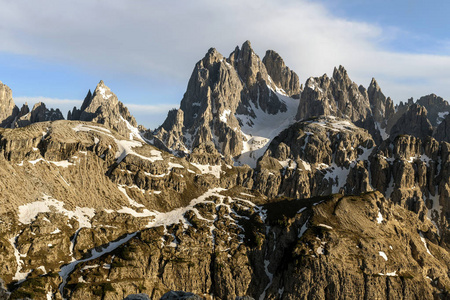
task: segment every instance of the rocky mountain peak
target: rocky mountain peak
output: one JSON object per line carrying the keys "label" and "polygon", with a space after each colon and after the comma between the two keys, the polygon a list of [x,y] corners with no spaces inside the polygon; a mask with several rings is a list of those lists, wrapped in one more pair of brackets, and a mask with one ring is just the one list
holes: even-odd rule
{"label": "rocky mountain peak", "polygon": [[450,106],[448,102],[441,97],[434,94],[430,94],[417,99],[416,103],[426,108],[428,113],[428,118],[433,126],[438,126],[450,111]]}
{"label": "rocky mountain peak", "polygon": [[262,60],[272,81],[278,86],[289,96],[294,96],[299,97],[301,92],[299,80],[298,76],[295,72],[291,70],[285,65],[284,61],[278,53],[272,50],[267,50],[263,60]]}
{"label": "rocky mountain peak", "polygon": [[103,124],[119,132],[124,135],[128,135],[130,132],[130,127],[137,127],[137,123],[133,116],[130,113],[125,105],[119,101],[117,97],[105,83],[101,80],[96,87],[93,94],[89,90],[80,109],[74,108],[71,113],[68,113],[68,119],[72,120],[91,121]]}
{"label": "rocky mountain peak", "polygon": [[349,77],[346,69],[341,65],[337,68],[335,67],[333,71],[333,77],[334,81],[340,85],[342,87],[347,87],[351,85],[353,83],[352,82]]}
{"label": "rocky mountain peak", "polygon": [[37,102],[33,107],[30,112],[29,108],[27,104],[23,105],[14,123],[14,127],[24,127],[34,123],[41,122],[49,121],[64,120],[64,117],[59,109],[48,109],[44,102]]}
{"label": "rocky mountain peak", "polygon": [[[14,109],[16,108],[15,104],[13,100],[12,93],[11,89],[6,85],[2,83],[0,83],[0,122],[4,121],[6,119],[12,115],[13,115]],[[2,123],[2,127],[4,127],[3,125]]]}
{"label": "rocky mountain peak", "polygon": [[380,87],[377,82],[375,78],[373,76],[369,85],[369,89],[376,90],[374,91],[379,91],[381,90]]}
{"label": "rocky mountain peak", "polygon": [[202,64],[202,67],[208,68],[214,64],[215,63],[217,63],[224,59],[224,57],[214,48],[210,48],[206,54],[205,53],[205,57],[198,63]]}
{"label": "rocky mountain peak", "polygon": [[[247,135],[257,127],[258,131],[269,124],[254,125],[260,122],[256,118],[276,118],[276,114],[288,115],[288,103],[294,101],[289,95],[299,94],[300,88],[298,82],[298,76],[287,67],[279,55],[274,52],[269,52],[266,61],[275,80],[270,77],[264,63],[253,50],[248,40],[241,47],[237,47],[226,59],[213,48],[209,49],[204,58],[196,64],[189,81],[188,86],[181,103],[179,111],[170,112],[162,126],[155,131],[156,137],[160,140],[170,149],[186,153],[203,143],[212,142],[218,151],[227,158],[240,156],[245,149],[246,145],[255,133]],[[258,140],[257,147],[248,147],[256,150],[267,144],[270,139],[263,138],[264,142]],[[291,107],[291,113],[296,111],[298,100]],[[282,118],[276,123],[290,122]],[[258,156],[251,159],[255,163]],[[243,126],[249,129],[243,131]]]}
{"label": "rocky mountain peak", "polygon": [[393,102],[390,98],[386,98],[376,80],[373,77],[367,91],[373,116],[375,121],[379,124],[380,128],[385,129],[387,126],[387,121],[392,117],[395,112]]}
{"label": "rocky mountain peak", "polygon": [[427,110],[425,107],[418,104],[413,104],[409,106],[407,111],[400,117],[396,123],[392,128],[390,132],[390,137],[393,141],[398,135],[411,135],[423,139],[429,136],[432,136],[433,128],[430,122],[427,117]]}
{"label": "rocky mountain peak", "polygon": [[321,77],[309,78],[306,83],[304,91],[302,93],[301,99],[296,118],[300,120],[316,116],[327,115],[333,115],[338,117],[347,118],[354,122],[366,123],[370,115],[370,108],[369,101],[366,94],[362,92],[358,86],[350,79],[344,66],[340,66],[334,69],[332,78],[328,78],[326,74]]}
{"label": "rocky mountain peak", "polygon": [[257,81],[257,77],[258,73],[261,73],[259,77],[267,79],[267,71],[264,65],[259,57],[253,50],[249,41],[246,41],[241,48],[237,47],[234,52],[231,53],[229,58],[230,62],[236,69],[240,78],[247,87],[251,88],[255,85]]}
{"label": "rocky mountain peak", "polygon": [[118,97],[112,98],[113,94],[108,86],[106,86],[102,79],[100,81],[97,85],[95,91],[94,89],[94,93],[93,97],[96,98],[94,97],[98,94],[100,94],[104,100],[112,99],[110,100],[112,101],[118,101],[117,98]]}

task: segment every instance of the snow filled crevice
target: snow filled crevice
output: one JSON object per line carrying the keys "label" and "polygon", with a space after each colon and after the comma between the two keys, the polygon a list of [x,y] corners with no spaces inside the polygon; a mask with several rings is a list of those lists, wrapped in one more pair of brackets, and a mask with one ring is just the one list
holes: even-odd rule
{"label": "snow filled crevice", "polygon": [[368,160],[368,158],[374,149],[374,147],[370,148],[365,148],[360,146],[359,148],[363,151],[361,154],[359,154],[356,160],[350,162],[349,168],[340,167],[334,162],[329,166],[323,166],[326,168],[322,168],[326,173],[323,180],[328,180],[328,182],[332,182],[331,189],[333,194],[338,193],[340,189],[344,187],[347,181],[347,179],[351,169],[356,165],[358,161]]}
{"label": "snow filled crevice", "polygon": [[17,265],[17,269],[15,274],[13,278],[11,279],[19,281],[17,282],[20,283],[24,281],[25,281],[28,276],[31,272],[32,270],[29,272],[21,272],[24,263],[22,259],[24,257],[26,257],[26,254],[21,254],[17,248],[16,246],[18,238],[20,234],[17,234],[17,235],[13,237],[8,240],[13,248],[14,250],[14,254],[16,261]]}
{"label": "snow filled crevice", "polygon": [[100,250],[94,249],[91,252],[91,257],[79,260],[76,260],[68,264],[61,267],[59,274],[62,279],[62,283],[61,283],[59,288],[61,296],[65,299],[63,295],[65,285],[67,284],[67,280],[69,276],[74,270],[76,266],[80,263],[90,261],[95,259],[105,254],[109,253],[113,251],[137,235],[139,231],[132,233],[128,234],[124,237],[115,241],[108,243],[106,247]]}
{"label": "snow filled crevice", "polygon": [[439,195],[439,187],[440,186],[436,185],[435,190],[435,194],[433,197],[430,193],[429,199],[433,200],[432,201],[432,206],[427,212],[427,217],[433,224],[436,228],[437,229],[437,233],[440,237],[440,232],[439,221],[441,217],[442,213],[442,208],[444,207],[440,204],[439,200],[440,196]]}
{"label": "snow filled crevice", "polygon": [[432,256],[433,256],[431,252],[430,252],[425,238],[424,238],[422,233],[420,231],[419,236],[420,234],[420,238],[425,248],[427,253]]}
{"label": "snow filled crevice", "polygon": [[266,275],[269,279],[269,282],[266,286],[262,294],[260,295],[259,300],[264,300],[266,295],[266,293],[268,289],[272,284],[273,280],[273,273],[270,272],[268,268],[270,263],[270,261],[268,260],[264,260],[264,268]]}
{"label": "snow filled crevice", "polygon": [[272,115],[255,106],[254,102],[250,102],[249,110],[254,112],[256,117],[254,118],[249,115],[235,115],[242,125],[240,130],[245,139],[243,142],[243,149],[240,156],[235,161],[235,165],[242,165],[246,164],[255,169],[257,160],[262,156],[268,147],[271,140],[277,136],[281,131],[292,125],[295,121],[295,117],[299,103],[299,100],[288,97],[277,92],[273,91],[281,102],[285,104],[287,108],[286,112],[281,112]]}

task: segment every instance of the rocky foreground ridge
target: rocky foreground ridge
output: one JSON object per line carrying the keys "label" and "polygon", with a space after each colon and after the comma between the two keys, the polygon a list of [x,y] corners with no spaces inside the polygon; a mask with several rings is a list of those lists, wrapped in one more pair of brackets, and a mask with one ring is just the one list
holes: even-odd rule
{"label": "rocky foreground ridge", "polygon": [[450,166],[449,103],[438,96],[431,95],[397,105],[384,94],[374,78],[367,88],[353,82],[342,65],[335,69],[331,77],[310,78],[302,86],[296,73],[286,66],[280,55],[270,49],[261,60],[246,41],[226,58],[212,48],[196,65],[179,109],[170,111],[165,122],[155,130],[143,130],[113,92],[101,81],[93,93],[89,91],[81,107],[72,109],[65,121],[59,110],[48,110],[42,102],[29,111],[28,105],[18,109],[7,86],[0,83],[0,191],[1,195],[0,216],[0,299],[184,299],[387,299],[448,299],[450,290],[449,267]]}

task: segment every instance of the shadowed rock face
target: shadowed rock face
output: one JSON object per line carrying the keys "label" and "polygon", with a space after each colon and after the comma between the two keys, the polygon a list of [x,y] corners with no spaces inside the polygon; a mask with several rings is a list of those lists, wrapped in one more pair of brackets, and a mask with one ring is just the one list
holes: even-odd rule
{"label": "shadowed rock face", "polygon": [[313,117],[324,116],[334,116],[348,119],[360,127],[367,129],[377,143],[383,140],[380,131],[386,124],[377,125],[376,117],[374,111],[384,110],[378,117],[380,119],[384,114],[385,107],[381,103],[386,100],[378,99],[383,97],[380,90],[375,94],[373,87],[368,90],[371,92],[370,97],[364,87],[359,86],[350,79],[344,67],[340,66],[334,69],[333,75],[330,79],[326,74],[321,77],[314,78],[312,77],[308,79],[302,92],[299,106],[296,117],[297,120],[305,120]]}
{"label": "shadowed rock face", "polygon": [[380,87],[373,77],[372,80],[368,88],[367,92],[372,112],[374,121],[379,123],[382,128],[386,128],[387,124],[387,120],[388,120],[394,115],[395,111],[393,101],[388,97],[387,99],[384,95]]}
{"label": "shadowed rock face", "polygon": [[433,135],[433,128],[430,122],[427,117],[427,111],[424,107],[417,104],[413,104],[408,108],[407,112],[402,115],[392,128],[390,132],[390,138],[393,139],[397,136],[403,134],[412,135],[418,137],[422,139]]}
{"label": "shadowed rock face", "polygon": [[34,105],[30,113],[27,105],[23,106],[19,114],[21,116],[17,118],[14,124],[14,127],[23,127],[37,122],[54,121],[59,120],[63,120],[64,118],[60,110],[59,109],[53,110],[55,109],[47,109],[45,103],[39,102]]}
{"label": "shadowed rock face", "polygon": [[344,67],[340,66],[339,68],[334,68],[333,77],[329,78],[325,75],[318,78],[309,78],[306,83],[301,99],[300,104],[296,118],[300,121],[311,117],[325,115],[330,115],[349,118],[353,122],[364,122],[370,116],[371,112],[370,105],[367,93],[361,92],[356,84],[351,81]]}

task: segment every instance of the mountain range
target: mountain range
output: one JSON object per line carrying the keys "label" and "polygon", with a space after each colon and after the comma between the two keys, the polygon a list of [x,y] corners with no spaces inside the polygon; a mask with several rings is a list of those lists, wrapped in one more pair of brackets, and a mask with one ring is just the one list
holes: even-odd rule
{"label": "mountain range", "polygon": [[374,78],[367,87],[354,83],[343,66],[335,67],[332,76],[310,77],[301,85],[298,75],[286,65],[278,53],[269,49],[261,60],[247,41],[226,57],[212,48],[196,63],[179,108],[169,111],[166,120],[154,131],[139,126],[127,108],[102,81],[87,94],[80,108],[74,107],[65,120],[59,109],[48,109],[44,103],[18,108],[14,103],[11,89],[0,81],[0,263],[0,298],[9,299],[450,299],[450,201],[450,105],[446,100],[433,94],[398,104],[384,94]]}

